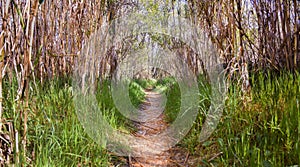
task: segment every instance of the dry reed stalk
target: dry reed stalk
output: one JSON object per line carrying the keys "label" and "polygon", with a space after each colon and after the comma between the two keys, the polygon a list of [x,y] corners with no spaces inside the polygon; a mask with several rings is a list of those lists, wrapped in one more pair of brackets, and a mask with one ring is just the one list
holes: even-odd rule
{"label": "dry reed stalk", "polygon": [[6,47],[7,47],[6,43],[7,43],[6,39],[8,36],[7,28],[8,24],[8,16],[10,0],[9,0],[5,2],[7,3],[2,2],[2,10],[1,8],[3,14],[2,21],[2,28],[1,26],[2,31],[0,35],[0,132],[2,132],[2,127],[3,121],[2,117],[3,111],[2,105],[3,95],[2,96],[3,88],[3,75],[4,71],[3,70],[5,58],[7,54],[6,51]]}
{"label": "dry reed stalk", "polygon": [[[1,10],[0,57],[0,71],[9,76],[11,82],[14,75],[17,79],[18,87],[16,101],[23,100],[25,107],[20,118],[23,130],[19,131],[22,138],[23,149],[25,153],[27,140],[26,135],[28,129],[27,124],[30,95],[29,82],[35,83],[35,78],[43,83],[56,76],[67,76],[72,74],[73,67],[82,46],[94,31],[98,29],[104,22],[109,22],[134,8],[136,2],[132,0],[116,1],[101,0],[65,1],[45,1],[41,4],[36,0],[1,0]],[[186,18],[190,19],[208,32],[211,39],[227,64],[231,74],[243,79],[242,84],[246,91],[249,78],[250,68],[257,69],[281,69],[296,70],[300,66],[299,41],[299,2],[295,0],[254,0],[250,1],[251,9],[246,7],[246,1],[226,0],[215,0],[207,1],[187,0],[190,11]],[[108,51],[99,61],[97,77],[104,78],[114,72],[121,57],[115,54],[118,48]],[[205,68],[202,59],[187,48],[180,44],[182,56],[195,73]],[[2,94],[3,75],[0,75],[0,121],[3,113]],[[176,12],[176,5],[180,5],[179,1],[172,1],[169,6],[173,13]],[[0,123],[0,131],[3,129]]]}

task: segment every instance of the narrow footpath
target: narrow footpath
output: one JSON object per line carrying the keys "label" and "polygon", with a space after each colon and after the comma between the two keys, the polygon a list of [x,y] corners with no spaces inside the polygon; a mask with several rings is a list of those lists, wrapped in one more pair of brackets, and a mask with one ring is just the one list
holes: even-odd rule
{"label": "narrow footpath", "polygon": [[[165,116],[163,113],[164,108],[162,95],[152,90],[145,90],[146,95],[145,96],[145,101],[141,104],[139,112],[139,117],[141,117],[142,122],[136,123],[137,131],[134,135],[137,137],[146,138],[150,136],[156,135],[164,131],[168,126],[167,122],[165,120]],[[186,166],[185,163],[186,163],[188,154],[182,152],[175,149],[171,149],[161,153],[157,155],[153,155],[149,156],[146,155],[142,157],[130,157],[128,161],[129,167],[153,167]],[[162,139],[158,141],[153,141],[159,145],[167,145],[169,141],[166,139]],[[142,152],[148,151],[143,149],[148,149],[142,147],[140,148]]]}

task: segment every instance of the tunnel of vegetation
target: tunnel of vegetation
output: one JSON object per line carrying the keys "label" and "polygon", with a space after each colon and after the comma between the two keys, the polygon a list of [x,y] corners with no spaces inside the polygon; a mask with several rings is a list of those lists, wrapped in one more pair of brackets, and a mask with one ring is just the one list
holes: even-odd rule
{"label": "tunnel of vegetation", "polygon": [[[62,1],[24,0],[0,0],[0,122],[0,164],[12,165],[53,166],[106,166],[127,163],[123,157],[116,156],[95,143],[86,133],[78,120],[73,103],[72,77],[75,65],[80,58],[81,50],[93,34],[103,26],[124,15],[138,11],[154,17],[167,17],[171,19],[176,14],[189,20],[204,31],[212,42],[225,69],[228,82],[228,91],[224,112],[217,129],[205,143],[199,143],[198,138],[210,104],[211,93],[209,80],[203,60],[188,45],[177,39],[162,34],[144,33],[129,37],[109,48],[99,60],[96,86],[97,90],[96,97],[103,115],[111,126],[125,133],[131,133],[137,130],[131,121],[123,117],[114,104],[111,93],[111,83],[119,64],[125,60],[129,50],[144,48],[148,45],[171,49],[178,58],[184,61],[197,77],[198,82],[200,111],[192,128],[187,135],[177,146],[186,153],[186,165],[195,166],[286,166],[299,165],[300,157],[300,77],[299,73],[300,65],[300,11],[299,0],[213,0],[209,1],[187,0],[121,0]],[[167,96],[165,112],[167,122],[172,123],[176,117],[180,107],[181,96],[178,82],[167,71],[149,66],[145,63],[144,71],[131,70],[133,78],[129,86],[129,93],[132,104],[137,108],[145,99],[145,89],[158,89]]]}

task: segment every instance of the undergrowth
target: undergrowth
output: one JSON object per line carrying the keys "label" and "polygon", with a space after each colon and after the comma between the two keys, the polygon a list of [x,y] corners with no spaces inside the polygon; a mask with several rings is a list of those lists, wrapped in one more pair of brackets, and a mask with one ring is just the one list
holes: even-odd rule
{"label": "undergrowth", "polygon": [[[20,117],[20,111],[24,109],[24,104],[19,101],[15,101],[17,85],[16,81],[10,82],[6,81],[4,84],[6,89],[4,89],[4,116],[7,122],[13,125],[13,130],[6,129],[4,133],[10,134],[12,152],[10,156],[12,159],[10,163],[17,164],[39,166],[108,166],[118,158],[102,148],[87,135],[77,117],[72,99],[73,95],[72,91],[71,80],[69,79],[60,78],[49,81],[43,84],[31,85],[31,90],[29,105],[27,142],[26,149],[26,155],[23,155],[22,145],[20,137],[23,130],[23,126]],[[116,109],[111,96],[110,87],[110,81],[104,80],[96,96],[100,106],[102,104],[102,111],[110,125],[116,128],[129,131],[131,122],[123,117],[120,112]],[[132,82],[129,87],[129,96],[134,106],[138,106],[144,98],[144,93],[142,88],[137,83]],[[16,137],[14,132],[18,132],[18,143],[16,143]],[[16,148],[21,149],[18,153]]]}
{"label": "undergrowth", "polygon": [[[185,148],[189,151],[191,158],[195,158],[197,166],[286,166],[299,165],[300,155],[300,106],[299,102],[300,96],[300,75],[283,73],[278,76],[270,73],[266,74],[262,73],[251,76],[251,91],[244,95],[237,83],[231,83],[228,89],[223,115],[216,129],[209,139],[201,144],[198,140],[202,125],[205,120],[205,115],[210,105],[210,86],[202,77],[198,77],[199,99],[199,113],[193,126],[189,133],[178,145]],[[12,162],[16,164],[26,164],[36,166],[109,166],[118,158],[95,143],[85,132],[77,117],[74,107],[71,80],[59,78],[43,84],[31,85],[28,119],[28,128],[26,149],[26,155],[23,155],[21,135],[23,131],[21,112],[24,108],[24,104],[15,100],[18,85],[16,81],[4,81],[4,110],[3,115],[5,119],[4,132],[10,135],[10,144],[13,149],[11,153]],[[166,94],[167,100],[165,111],[167,121],[171,123],[175,120],[180,109],[181,97],[179,85],[174,78],[168,77],[161,80],[135,80],[130,83],[129,94],[132,104],[137,108],[144,99],[143,88],[152,89]],[[110,81],[104,80],[96,96],[110,125],[121,130],[132,131],[131,122],[122,116],[115,106],[111,94]],[[19,135],[18,143],[16,143],[16,131]],[[12,125],[13,129],[9,128],[8,124]],[[18,145],[19,152],[15,151]]]}
{"label": "undergrowth", "polygon": [[[199,103],[200,109],[198,116],[193,127],[188,134],[179,145],[188,149],[191,155],[197,158],[198,166],[286,166],[299,165],[300,155],[300,109],[299,105],[300,95],[300,75],[282,73],[278,76],[270,73],[265,74],[261,73],[251,77],[252,89],[248,94],[244,95],[236,83],[231,83],[228,92],[223,115],[219,123],[217,128],[211,137],[203,143],[199,143],[199,135],[201,131],[201,127],[205,120],[205,113],[209,107],[210,91],[209,84],[203,81],[200,76],[198,80],[198,85],[200,94],[198,99],[204,103]],[[167,116],[167,121],[171,122],[175,120],[180,108],[180,90],[177,83],[167,87],[166,91],[168,99],[165,112]],[[171,78],[158,82],[161,82],[165,84],[169,82]]]}

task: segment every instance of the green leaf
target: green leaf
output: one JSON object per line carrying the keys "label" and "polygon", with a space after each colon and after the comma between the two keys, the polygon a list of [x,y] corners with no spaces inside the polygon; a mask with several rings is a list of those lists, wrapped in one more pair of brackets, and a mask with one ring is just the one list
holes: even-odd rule
{"label": "green leaf", "polygon": [[223,147],[224,146],[224,142],[222,138],[218,138],[217,140],[220,146]]}
{"label": "green leaf", "polygon": [[266,167],[272,167],[272,164],[268,161],[263,161],[263,166]]}
{"label": "green leaf", "polygon": [[202,144],[205,148],[206,147],[210,146],[210,145],[214,142],[210,141],[207,141]]}

